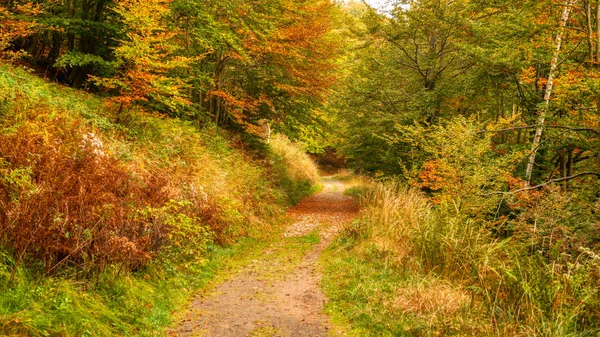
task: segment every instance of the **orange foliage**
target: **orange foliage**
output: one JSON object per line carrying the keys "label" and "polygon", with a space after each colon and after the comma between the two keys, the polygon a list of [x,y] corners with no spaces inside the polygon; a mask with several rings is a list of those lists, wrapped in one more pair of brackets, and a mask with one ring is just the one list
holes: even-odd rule
{"label": "orange foliage", "polygon": [[523,70],[520,76],[520,81],[525,84],[532,84],[536,81],[537,73],[535,67],[531,66],[528,68]]}
{"label": "orange foliage", "polygon": [[132,216],[136,210],[135,205],[151,205],[165,202],[169,198],[162,190],[167,178],[158,176],[131,179],[130,173],[115,160],[102,151],[102,142],[92,133],[86,133],[84,138],[65,130],[75,130],[81,127],[75,124],[64,128],[58,135],[41,135],[26,126],[20,128],[13,134],[0,136],[0,156],[7,159],[8,171],[4,171],[5,177],[15,176],[15,172],[25,172],[20,179],[0,179],[0,208],[6,210],[6,217],[0,217],[0,225],[4,239],[9,240],[19,256],[42,259],[47,269],[64,262],[75,263],[92,262],[97,266],[118,262],[134,267],[149,262],[151,252],[156,250],[164,232],[151,223],[134,221]]}
{"label": "orange foliage", "polygon": [[101,78],[93,76],[91,78],[94,82],[108,90],[118,90],[119,94],[114,100],[123,106],[127,106],[134,102],[145,101],[151,97],[170,106],[189,103],[180,93],[180,89],[183,85],[183,81],[173,77],[166,77],[167,72],[187,66],[192,59],[174,55],[174,51],[180,48],[172,41],[179,32],[170,28],[166,21],[167,17],[170,12],[169,7],[170,0],[119,0],[116,10],[122,17],[122,22],[127,31],[126,36],[119,47],[115,48],[115,53],[122,65],[118,77]]}
{"label": "orange foliage", "polygon": [[[157,254],[173,244],[172,240],[180,230],[156,214],[146,210],[164,207],[177,197],[169,186],[171,178],[166,170],[153,169],[149,172],[136,166],[130,166],[113,158],[94,130],[67,118],[59,117],[52,120],[52,124],[43,124],[44,133],[40,133],[39,125],[26,123],[9,134],[0,134],[0,239],[11,248],[20,260],[42,260],[47,272],[55,271],[56,267],[66,264],[79,266],[87,270],[100,270],[111,264],[120,264],[126,269],[134,269],[149,263]],[[215,204],[199,194],[189,197],[190,203],[179,207],[176,212],[207,225],[218,234],[229,224],[219,220],[217,214],[222,213]]]}
{"label": "orange foliage", "polygon": [[449,188],[454,187],[458,176],[454,169],[443,162],[443,160],[435,159],[437,160],[431,160],[424,163],[423,168],[419,175],[420,183],[417,185],[421,188],[425,188],[434,191],[438,191]]}
{"label": "orange foliage", "polygon": [[311,96],[320,99],[330,85],[335,81],[332,74],[333,66],[330,61],[335,53],[336,47],[333,43],[327,39],[330,29],[331,2],[327,1],[307,1],[301,4],[294,2],[286,2],[284,12],[287,16],[286,21],[278,30],[272,43],[263,46],[274,58],[276,63],[287,71],[289,75],[294,79],[293,84],[277,83],[278,87],[292,96]]}
{"label": "orange foliage", "polygon": [[37,24],[33,21],[24,21],[16,17],[15,13],[24,16],[35,17],[43,12],[40,6],[32,3],[28,3],[24,5],[17,5],[13,13],[0,4],[0,58],[17,58],[23,54],[23,52],[15,52],[7,50],[12,42],[17,39],[27,37],[35,33]]}
{"label": "orange foliage", "polygon": [[[255,14],[255,19],[269,21],[264,25],[270,29],[254,30],[246,26],[239,26],[232,20],[221,18],[221,22],[230,26],[239,36],[243,46],[240,50],[233,48],[223,51],[215,52],[217,60],[222,63],[236,63],[230,69],[234,72],[237,66],[240,72],[249,69],[257,72],[250,89],[240,86],[239,80],[231,81],[218,70],[215,75],[213,88],[207,92],[206,101],[218,97],[227,114],[243,124],[245,118],[254,116],[260,107],[266,107],[273,113],[277,112],[281,113],[284,109],[277,109],[278,104],[283,104],[309,100],[322,101],[328,89],[334,82],[332,59],[336,50],[336,46],[329,37],[332,6],[331,2],[324,0],[305,0],[279,3],[274,14],[260,16]],[[236,8],[237,15],[244,16],[250,15],[251,8]],[[221,76],[226,79],[220,81]]]}

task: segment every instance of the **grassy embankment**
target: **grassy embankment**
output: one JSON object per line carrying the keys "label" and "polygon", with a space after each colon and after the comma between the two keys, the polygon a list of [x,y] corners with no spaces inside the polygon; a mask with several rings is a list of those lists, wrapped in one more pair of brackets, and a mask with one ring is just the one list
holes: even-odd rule
{"label": "grassy embankment", "polygon": [[276,138],[273,146],[247,150],[239,136],[211,127],[199,129],[193,124],[131,109],[125,121],[115,122],[115,107],[98,97],[45,82],[21,70],[1,64],[0,72],[0,335],[81,336],[154,335],[171,322],[171,314],[186,301],[191,292],[203,286],[233,256],[256,253],[279,229],[286,207],[314,191],[317,171],[295,146],[282,138]]}
{"label": "grassy embankment", "polygon": [[[503,238],[494,231],[493,223],[459,214],[451,204],[433,203],[422,193],[395,183],[372,183],[361,188],[356,187],[350,191],[361,194],[362,214],[332,245],[324,256],[325,273],[323,284],[330,301],[327,309],[339,325],[348,327],[348,335],[363,336],[597,336],[600,331],[600,258],[589,237],[565,236],[568,217],[555,218],[548,208],[548,202],[538,197],[534,200],[547,208],[531,209],[528,217],[537,216],[537,232],[532,232],[528,224],[515,224],[512,234]],[[559,197],[560,193],[550,191],[543,197],[549,200]],[[548,222],[552,225],[547,233],[544,227]]]}

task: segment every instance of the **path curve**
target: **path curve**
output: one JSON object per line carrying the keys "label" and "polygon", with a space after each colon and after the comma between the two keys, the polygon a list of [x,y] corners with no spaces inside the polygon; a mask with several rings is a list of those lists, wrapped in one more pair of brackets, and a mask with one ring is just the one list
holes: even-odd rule
{"label": "path curve", "polygon": [[358,209],[352,197],[343,196],[344,182],[324,178],[322,182],[324,186],[323,191],[302,201],[287,213],[294,220],[282,236],[279,248],[284,249],[284,241],[307,235],[315,230],[319,231],[320,241],[295,264],[290,265],[283,274],[273,279],[266,273],[275,262],[271,257],[276,248],[265,250],[260,258],[231,278],[217,286],[209,293],[201,296],[193,301],[188,316],[168,335],[173,336],[241,337],[245,336],[274,337],[285,336],[302,337],[329,336],[331,327],[322,309],[327,299],[320,289],[321,273],[317,261],[321,253],[331,242],[339,230],[356,216]]}

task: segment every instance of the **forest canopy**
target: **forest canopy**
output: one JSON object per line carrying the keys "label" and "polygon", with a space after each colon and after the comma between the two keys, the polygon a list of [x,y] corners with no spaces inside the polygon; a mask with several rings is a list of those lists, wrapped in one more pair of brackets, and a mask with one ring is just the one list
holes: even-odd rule
{"label": "forest canopy", "polygon": [[120,114],[133,102],[173,116],[203,122],[211,120],[219,125],[240,126],[249,131],[267,123],[285,126],[315,122],[310,111],[324,100],[325,93],[333,81],[334,57],[337,47],[330,33],[334,4],[324,0],[284,1],[128,0],[53,0],[49,1],[12,0],[0,2],[1,34],[0,49],[4,58],[17,59],[28,64],[46,77],[73,87],[107,93],[112,97]]}

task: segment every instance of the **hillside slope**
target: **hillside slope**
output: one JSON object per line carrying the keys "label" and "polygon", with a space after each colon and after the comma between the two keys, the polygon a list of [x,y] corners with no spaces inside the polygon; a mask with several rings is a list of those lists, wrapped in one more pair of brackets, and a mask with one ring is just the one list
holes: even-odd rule
{"label": "hillside slope", "polygon": [[188,292],[202,283],[218,265],[218,256],[230,254],[232,250],[225,248],[243,238],[270,232],[288,204],[310,193],[316,180],[316,171],[309,160],[290,166],[285,151],[298,151],[285,139],[278,139],[278,147],[256,146],[250,150],[240,137],[209,126],[201,128],[193,124],[138,110],[129,111],[125,120],[115,121],[116,108],[99,97],[45,82],[17,68],[0,64],[0,294],[0,335],[147,335],[168,323],[171,308]]}

